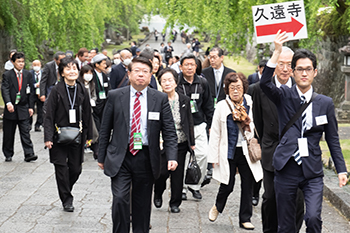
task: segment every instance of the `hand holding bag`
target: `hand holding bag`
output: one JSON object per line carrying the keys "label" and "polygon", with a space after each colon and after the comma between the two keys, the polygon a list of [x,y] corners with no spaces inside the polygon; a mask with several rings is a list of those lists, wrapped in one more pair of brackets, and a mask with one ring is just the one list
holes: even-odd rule
{"label": "hand holding bag", "polygon": [[[261,149],[260,144],[259,144],[257,139],[254,137],[250,139],[247,139],[240,123],[237,124],[244,138],[247,143],[248,149],[249,157],[252,163],[254,163],[260,160],[261,160]],[[233,115],[233,111],[232,108],[226,98],[226,101]],[[255,128],[254,129],[256,134],[259,139],[259,136]]]}
{"label": "hand holding bag", "polygon": [[190,153],[190,157],[186,173],[185,180],[185,184],[198,184],[201,178],[201,172],[200,168],[197,163],[196,160],[194,153],[194,151],[191,151]]}

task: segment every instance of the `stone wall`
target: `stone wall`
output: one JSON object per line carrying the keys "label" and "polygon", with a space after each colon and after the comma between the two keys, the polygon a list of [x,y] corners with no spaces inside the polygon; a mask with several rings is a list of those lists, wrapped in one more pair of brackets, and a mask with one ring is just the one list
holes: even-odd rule
{"label": "stone wall", "polygon": [[4,71],[4,65],[8,59],[9,51],[16,48],[12,37],[8,35],[9,34],[2,30],[0,30],[0,71],[1,77],[0,79],[2,79],[2,75]]}
{"label": "stone wall", "polygon": [[[341,66],[343,63],[343,55],[339,53],[338,49],[342,47],[348,43],[347,38],[350,36],[344,36],[340,37],[328,37],[318,43],[311,51],[315,53],[317,57],[318,61],[318,74],[314,81],[313,86],[316,92],[322,94],[332,97],[336,107],[340,106],[339,105],[344,99],[345,75],[341,71]],[[257,52],[256,45],[253,39],[253,43],[247,43],[246,54],[247,59],[251,62],[256,61]],[[290,42],[286,45],[295,50],[298,44],[294,42]],[[272,52],[273,50],[273,45],[269,47]]]}

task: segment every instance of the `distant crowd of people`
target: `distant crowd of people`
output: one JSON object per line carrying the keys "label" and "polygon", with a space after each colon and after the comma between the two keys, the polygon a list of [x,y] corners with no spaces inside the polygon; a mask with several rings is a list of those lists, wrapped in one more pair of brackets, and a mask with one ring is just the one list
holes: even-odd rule
{"label": "distant crowd of people", "polygon": [[[17,125],[19,129],[25,162],[37,160],[30,137],[31,123],[35,103],[38,116],[33,130],[40,131],[43,125],[45,147],[49,149],[50,161],[54,166],[59,195],[64,211],[74,212],[72,189],[81,174],[85,148],[90,148],[98,165],[111,180],[113,232],[129,233],[131,221],[133,232],[149,232],[152,198],[155,208],[161,208],[163,204],[162,194],[166,189],[166,180],[170,177],[171,196],[168,204],[170,213],[179,213],[182,202],[188,199],[188,190],[196,200],[202,199],[201,188],[210,183],[211,177],[221,183],[212,207],[208,211],[208,219],[213,223],[224,210],[229,196],[234,189],[237,171],[241,181],[241,193],[238,224],[241,228],[252,231],[255,227],[251,222],[253,206],[258,205],[261,182],[265,188],[261,207],[263,232],[299,232],[304,219],[308,232],[321,232],[322,223],[321,217],[323,186],[323,173],[319,141],[324,131],[339,178],[339,187],[347,183],[347,172],[340,146],[333,103],[330,98],[314,92],[312,83],[317,74],[317,63],[315,55],[305,48],[294,51],[282,45],[289,39],[285,32],[278,32],[274,43],[276,48],[270,60],[260,61],[257,72],[248,77],[224,65],[224,51],[218,47],[208,49],[207,59],[202,63],[198,58],[200,42],[195,38],[190,44],[186,32],[181,33],[182,43],[186,43],[186,49],[178,56],[173,56],[172,42],[176,40],[177,32],[172,30],[172,41],[162,43],[158,51],[147,46],[141,51],[133,41],[130,48],[119,50],[109,59],[106,50],[91,49],[81,48],[75,55],[72,51],[56,52],[53,60],[45,64],[42,70],[40,60],[33,61],[31,72],[24,69],[25,57],[21,52],[11,51],[3,76],[1,90],[5,105],[3,131],[3,152],[6,162],[11,162],[14,154],[14,136]],[[184,181],[190,154],[194,154],[202,177],[197,184],[186,184]],[[250,140],[257,137],[261,148],[261,160],[252,161],[249,155]],[[160,36],[165,36],[154,31],[155,41]]]}

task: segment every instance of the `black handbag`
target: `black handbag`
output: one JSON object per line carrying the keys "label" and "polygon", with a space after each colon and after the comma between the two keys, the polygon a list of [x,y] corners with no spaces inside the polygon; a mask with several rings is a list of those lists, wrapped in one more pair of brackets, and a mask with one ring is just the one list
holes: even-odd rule
{"label": "black handbag", "polygon": [[81,106],[79,106],[80,119],[79,124],[79,128],[75,127],[69,127],[71,126],[63,127],[58,127],[55,123],[56,131],[54,137],[54,141],[55,143],[68,145],[71,144],[80,144],[81,142],[81,136],[83,127],[82,126]]}
{"label": "black handbag", "polygon": [[195,156],[194,151],[191,151],[190,156],[185,178],[185,184],[194,184],[192,185],[198,184],[201,178],[201,172],[200,168],[197,163],[196,160]]}

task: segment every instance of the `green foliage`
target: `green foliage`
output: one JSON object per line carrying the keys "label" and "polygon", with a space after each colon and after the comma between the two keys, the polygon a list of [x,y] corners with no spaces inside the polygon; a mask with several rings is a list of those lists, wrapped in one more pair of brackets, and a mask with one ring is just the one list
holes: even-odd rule
{"label": "green foliage", "polygon": [[82,47],[90,48],[95,47],[99,47],[104,41],[104,31],[107,24],[112,25],[116,28],[129,28],[130,31],[137,31],[139,16],[142,12],[137,0],[38,0],[1,0],[0,15],[0,30],[4,30],[14,37],[17,49],[25,53],[28,60],[40,59],[41,53],[46,49],[60,50],[64,51],[69,49],[76,52]]}

